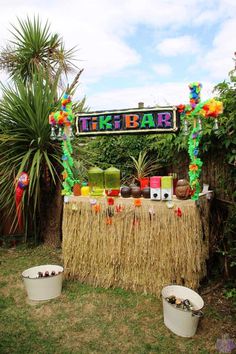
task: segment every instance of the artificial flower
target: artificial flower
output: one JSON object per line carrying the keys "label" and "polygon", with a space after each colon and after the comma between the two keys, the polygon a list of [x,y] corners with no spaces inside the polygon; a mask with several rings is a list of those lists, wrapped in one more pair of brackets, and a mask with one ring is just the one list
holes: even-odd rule
{"label": "artificial flower", "polygon": [[183,113],[185,110],[185,105],[181,104],[177,106],[177,108],[180,113]]}
{"label": "artificial flower", "polygon": [[63,179],[66,179],[68,177],[68,173],[65,171],[63,171],[62,175]]}
{"label": "artificial flower", "polygon": [[112,218],[111,217],[107,217],[106,219],[106,223],[107,225],[111,225],[112,223]]}
{"label": "artificial flower", "polygon": [[141,199],[137,198],[138,199],[134,199],[134,205],[135,207],[139,207],[143,204],[142,203]]}
{"label": "artificial flower", "polygon": [[118,213],[122,211],[123,209],[123,208],[120,204],[115,206],[115,211]]}
{"label": "artificial flower", "polygon": [[112,205],[110,206],[114,205],[114,199],[110,197],[107,199],[107,201],[108,205]]}
{"label": "artificial flower", "polygon": [[177,217],[181,217],[182,215],[182,210],[178,207],[175,211]]}
{"label": "artificial flower", "polygon": [[190,164],[192,165],[189,165],[189,170],[192,171],[197,171],[198,169],[198,165],[194,164]]}
{"label": "artificial flower", "polygon": [[101,211],[101,206],[98,204],[96,204],[92,206],[93,210],[97,213]]}

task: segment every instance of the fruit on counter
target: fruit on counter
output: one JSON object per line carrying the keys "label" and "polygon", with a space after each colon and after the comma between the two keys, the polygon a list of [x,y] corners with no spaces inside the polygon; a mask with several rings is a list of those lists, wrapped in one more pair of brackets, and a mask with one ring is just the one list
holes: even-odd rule
{"label": "fruit on counter", "polygon": [[133,186],[132,188],[131,186],[131,194],[133,198],[140,198],[141,196],[141,188],[137,186]]}
{"label": "fruit on counter", "polygon": [[129,198],[131,195],[131,188],[127,186],[125,186],[121,188],[121,196],[124,198]]}
{"label": "fruit on counter", "polygon": [[145,186],[142,190],[142,196],[147,199],[150,199],[150,188],[148,185],[146,188]]}

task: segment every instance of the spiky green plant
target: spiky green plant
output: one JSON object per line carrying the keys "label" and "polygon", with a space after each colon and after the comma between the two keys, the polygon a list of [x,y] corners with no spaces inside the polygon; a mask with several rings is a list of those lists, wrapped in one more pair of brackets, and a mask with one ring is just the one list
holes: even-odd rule
{"label": "spiky green plant", "polygon": [[138,180],[145,177],[148,177],[154,172],[158,169],[162,167],[159,163],[158,160],[159,159],[149,158],[148,156],[148,152],[146,151],[141,151],[139,154],[137,160],[134,156],[130,156],[133,162],[132,166],[135,172],[134,173],[134,177]]}
{"label": "spiky green plant", "polygon": [[63,73],[67,74],[76,68],[73,62],[74,58],[75,48],[66,50],[63,42],[59,35],[51,33],[49,24],[47,22],[43,25],[38,17],[34,17],[32,20],[27,17],[25,21],[18,19],[18,25],[12,25],[12,30],[10,31],[13,37],[5,48],[0,52],[0,68],[7,70],[12,78],[20,75],[24,82],[33,78],[33,74],[40,70],[50,76],[50,80],[53,81],[59,69]]}
{"label": "spiky green plant", "polygon": [[0,169],[1,173],[0,184],[0,210],[4,209],[14,213],[15,207],[14,196],[15,192],[14,183],[15,179],[20,172],[24,171],[29,173],[30,183],[24,195],[23,205],[26,211],[31,211],[34,221],[37,213],[40,215],[40,208],[42,189],[45,184],[51,182],[55,184],[58,179],[58,166],[60,166],[60,158],[61,152],[59,143],[49,141],[50,127],[48,123],[48,117],[50,112],[55,109],[58,109],[60,102],[54,100],[57,95],[57,86],[59,77],[51,84],[44,74],[40,72],[34,74],[31,81],[25,83],[21,77],[15,77],[13,86],[2,86],[3,97],[0,103]]}

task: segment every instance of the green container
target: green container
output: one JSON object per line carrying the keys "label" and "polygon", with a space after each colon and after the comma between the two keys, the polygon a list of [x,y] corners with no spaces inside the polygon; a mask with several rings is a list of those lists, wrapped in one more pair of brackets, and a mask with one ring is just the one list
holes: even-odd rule
{"label": "green container", "polygon": [[110,196],[118,196],[120,191],[120,170],[114,167],[109,167],[111,168],[106,169],[104,173],[105,177],[105,190],[107,195]]}
{"label": "green container", "polygon": [[88,179],[90,190],[90,195],[93,196],[102,196],[104,193],[104,171],[98,167],[93,167],[88,170]]}

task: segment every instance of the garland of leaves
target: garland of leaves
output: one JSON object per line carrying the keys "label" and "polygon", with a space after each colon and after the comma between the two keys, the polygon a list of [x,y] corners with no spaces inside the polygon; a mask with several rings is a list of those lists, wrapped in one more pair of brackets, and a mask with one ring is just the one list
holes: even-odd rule
{"label": "garland of leaves", "polygon": [[67,140],[62,141],[62,149],[63,153],[62,158],[63,163],[62,164],[64,168],[62,175],[64,180],[62,184],[63,188],[62,191],[62,195],[70,195],[73,187],[75,183],[75,181],[73,177],[73,173],[71,168],[74,166],[74,162],[72,157],[73,149],[70,140],[70,138],[65,139]]}
{"label": "garland of leaves", "polygon": [[214,99],[210,99],[202,103],[200,101],[200,94],[202,86],[199,82],[196,82],[189,84],[190,92],[190,104],[186,105],[179,105],[178,108],[180,115],[181,122],[184,126],[187,117],[188,121],[192,123],[192,128],[191,133],[188,138],[188,151],[190,159],[189,169],[189,173],[190,185],[192,190],[192,194],[191,199],[198,200],[201,189],[200,182],[200,177],[203,163],[199,156],[199,146],[202,134],[201,133],[201,128],[200,126],[201,118],[206,118],[210,117],[216,119],[219,114],[223,112],[223,107],[222,102],[218,101]]}
{"label": "garland of leaves", "polygon": [[62,164],[64,169],[62,173],[63,181],[62,185],[63,187],[62,191],[62,195],[70,195],[73,187],[76,181],[73,177],[72,167],[74,166],[74,163],[72,155],[73,154],[73,150],[71,142],[71,132],[70,128],[74,121],[74,116],[72,110],[72,106],[71,97],[65,93],[62,98],[61,103],[61,110],[56,112],[51,113],[49,117],[49,125],[57,127],[63,127],[63,131],[62,139]]}
{"label": "garland of leaves", "polygon": [[194,82],[189,84],[190,94],[190,103],[191,107],[190,116],[193,120],[193,127],[190,135],[188,141],[188,151],[190,159],[189,172],[190,185],[192,190],[192,194],[191,199],[196,200],[199,198],[200,188],[201,190],[199,177],[200,177],[202,165],[203,164],[200,158],[198,157],[200,140],[201,139],[200,128],[199,124],[197,124],[197,118],[195,114],[195,109],[196,111],[197,106],[200,102],[200,96],[201,92],[202,84],[198,82]]}
{"label": "garland of leaves", "polygon": [[199,127],[197,126],[198,127],[193,127],[191,134],[189,135],[188,144],[188,151],[190,159],[189,170],[190,185],[192,189],[193,193],[191,197],[191,199],[196,200],[198,200],[200,191],[201,190],[200,183],[200,179],[201,171],[203,163],[199,157],[198,158],[199,151],[199,147],[201,136],[199,132]]}

